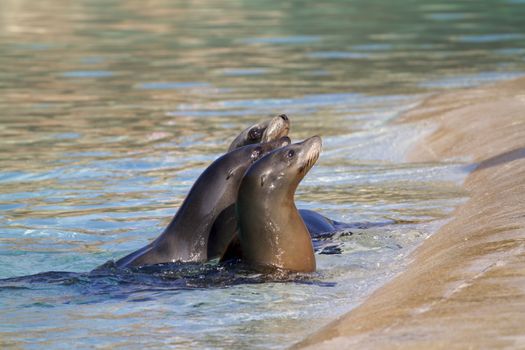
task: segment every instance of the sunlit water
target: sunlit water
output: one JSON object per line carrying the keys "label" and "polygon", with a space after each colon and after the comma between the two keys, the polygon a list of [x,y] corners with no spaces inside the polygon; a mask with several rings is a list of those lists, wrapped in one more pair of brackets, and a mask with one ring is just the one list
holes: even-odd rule
{"label": "sunlit water", "polygon": [[[192,348],[284,348],[356,305],[408,264],[408,253],[437,228],[454,206],[466,199],[459,186],[471,167],[468,163],[405,164],[406,148],[429,130],[389,123],[431,92],[515,77],[525,71],[525,1],[335,1],[331,2],[207,1],[28,1],[4,0],[0,2],[0,279],[51,271],[71,271],[0,282],[0,342],[1,346],[56,348],[86,347],[131,348],[178,346]],[[199,173],[226,149],[230,140],[245,126],[275,113],[287,113],[292,121],[291,137],[296,140],[319,133],[325,143],[321,158],[299,187],[296,198],[299,207],[313,209],[335,219],[357,224],[353,235],[341,237],[342,254],[317,256],[318,272],[312,275],[269,278],[227,266],[205,265],[174,266],[171,272],[118,274],[104,273],[80,274],[143,246],[163,230]]]}

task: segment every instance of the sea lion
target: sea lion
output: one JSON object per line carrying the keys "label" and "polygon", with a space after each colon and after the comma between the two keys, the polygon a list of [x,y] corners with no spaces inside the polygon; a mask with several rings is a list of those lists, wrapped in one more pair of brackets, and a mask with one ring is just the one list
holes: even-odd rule
{"label": "sea lion", "polygon": [[[281,114],[270,119],[252,125],[241,132],[232,142],[229,147],[228,152],[246,145],[273,141],[282,137],[287,136],[290,128],[290,121],[286,114]],[[231,241],[237,232],[237,222],[235,216],[235,206],[234,204],[222,211],[215,221],[210,231],[207,248],[208,259],[212,259],[220,257],[225,251]]]}
{"label": "sea lion", "polygon": [[236,205],[236,211],[239,229],[238,238],[244,261],[256,267],[270,267],[299,272],[314,272],[316,267],[313,247],[309,233],[294,203],[294,196],[297,186],[318,159],[322,144],[320,136],[314,136],[300,143],[289,145],[271,152],[250,166],[242,180],[239,189]]}
{"label": "sea lion", "polygon": [[281,114],[272,118],[272,119],[257,123],[243,130],[231,143],[229,147],[228,152],[240,147],[251,144],[269,142],[288,135],[290,124],[289,118],[285,114]]}
{"label": "sea lion", "polygon": [[176,214],[168,226],[160,236],[148,245],[122,258],[116,262],[117,266],[122,267],[137,266],[177,261],[186,262],[202,262],[208,260],[207,249],[209,235],[212,225],[221,212],[235,203],[240,182],[247,168],[253,163],[272,150],[290,144],[290,140],[287,136],[275,141],[241,147],[218,158],[199,176]]}

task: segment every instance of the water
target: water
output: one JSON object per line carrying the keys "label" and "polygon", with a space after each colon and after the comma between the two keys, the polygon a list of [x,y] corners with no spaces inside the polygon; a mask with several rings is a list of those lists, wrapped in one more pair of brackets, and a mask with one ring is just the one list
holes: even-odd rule
{"label": "water", "polygon": [[[73,2],[2,0],[0,8],[0,279],[57,270],[71,272],[3,282],[0,291],[0,344],[4,347],[50,348],[91,347],[132,348],[178,346],[184,348],[284,348],[353,307],[404,267],[410,250],[436,229],[454,206],[466,199],[459,186],[470,168],[468,161],[428,164],[405,164],[404,155],[411,142],[430,130],[391,124],[392,120],[433,91],[516,77],[525,72],[524,1],[391,1],[273,2],[221,1],[77,1]],[[213,265],[181,267],[180,274],[82,274],[142,246],[162,231],[200,172],[226,149],[229,142],[245,125],[277,113],[287,113],[292,121],[291,137],[296,140],[319,133],[325,142],[321,158],[299,187],[296,198],[299,207],[317,210],[328,216],[360,226],[353,235],[339,238],[343,254],[317,256],[318,272],[310,276],[296,276],[282,281]]]}

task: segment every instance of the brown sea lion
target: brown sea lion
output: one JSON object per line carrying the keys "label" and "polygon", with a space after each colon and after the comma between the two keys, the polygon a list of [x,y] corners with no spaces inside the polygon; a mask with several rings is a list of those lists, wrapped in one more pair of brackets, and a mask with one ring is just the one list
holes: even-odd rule
{"label": "brown sea lion", "polygon": [[[236,206],[236,211],[239,229],[238,236],[242,259],[253,266],[262,267],[270,267],[299,272],[313,272],[316,267],[314,253],[309,232],[300,215],[294,203],[294,196],[297,186],[318,159],[322,144],[320,137],[314,136],[300,143],[293,144],[274,150],[250,166],[242,180],[239,189]],[[231,254],[227,251],[223,260]]]}

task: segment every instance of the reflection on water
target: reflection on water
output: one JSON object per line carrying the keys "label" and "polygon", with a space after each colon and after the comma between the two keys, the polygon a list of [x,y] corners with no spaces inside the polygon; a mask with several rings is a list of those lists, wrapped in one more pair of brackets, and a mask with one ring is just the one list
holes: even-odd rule
{"label": "reflection on water", "polygon": [[314,209],[339,220],[359,224],[354,236],[342,237],[342,255],[317,255],[320,284],[280,283],[243,284],[222,288],[144,290],[122,299],[80,291],[74,286],[31,283],[23,288],[1,289],[0,308],[2,345],[58,347],[66,339],[91,346],[128,347],[179,345],[185,347],[282,348],[352,307],[402,267],[412,246],[421,241],[463,197],[457,186],[469,168],[460,163],[404,164],[403,154],[414,139],[426,132],[387,123],[434,89],[470,85],[521,75],[525,68],[524,1],[435,1],[373,2],[362,0],[322,2],[166,1],[79,1],[71,2],[3,0],[0,9],[0,279],[52,270],[88,271],[110,259],[117,258],[145,244],[162,230],[203,168],[226,149],[230,139],[245,126],[268,115],[285,112],[291,117],[294,140],[320,133],[326,145],[320,160],[296,192],[299,207]]}

